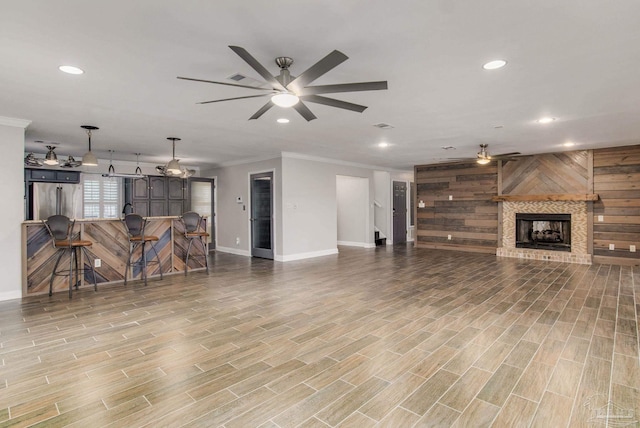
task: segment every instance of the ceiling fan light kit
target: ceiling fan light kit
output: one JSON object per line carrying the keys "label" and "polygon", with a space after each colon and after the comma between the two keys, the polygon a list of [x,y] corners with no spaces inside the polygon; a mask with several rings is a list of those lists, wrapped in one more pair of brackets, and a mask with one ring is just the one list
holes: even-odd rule
{"label": "ceiling fan light kit", "polygon": [[268,93],[198,102],[204,104],[251,98],[269,97],[269,101],[248,119],[252,120],[259,118],[275,105],[286,108],[294,108],[306,121],[317,119],[305,103],[309,102],[362,113],[368,107],[319,95],[332,93],[380,90],[388,89],[387,81],[376,81],[353,83],[310,86],[308,85],[349,58],[346,55],[336,49],[296,77],[291,76],[289,69],[294,60],[289,57],[279,57],[274,60],[280,69],[280,74],[274,77],[269,71],[242,47],[234,46],[228,46],[263,78],[270,88],[258,87],[246,85],[178,76],[179,79],[264,91]]}
{"label": "ceiling fan light kit", "polygon": [[54,165],[58,165],[59,163],[56,153],[54,152],[55,148],[55,146],[46,146],[48,150],[47,154],[45,156],[44,164],[52,166]]}

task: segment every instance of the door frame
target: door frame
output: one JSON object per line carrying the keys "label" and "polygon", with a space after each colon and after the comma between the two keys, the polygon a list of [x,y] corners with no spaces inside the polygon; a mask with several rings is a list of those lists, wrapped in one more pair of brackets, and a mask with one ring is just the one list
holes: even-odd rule
{"label": "door frame", "polygon": [[211,241],[208,246],[209,253],[217,248],[217,238],[218,234],[217,225],[217,176],[207,178],[209,177],[189,177],[186,184],[187,188],[187,199],[188,209],[191,210],[191,192],[190,183],[194,181],[199,182],[212,182],[212,192],[211,196],[212,210],[212,215],[210,221],[212,221],[211,230],[213,231],[213,235]]}
{"label": "door frame", "polygon": [[248,235],[247,244],[249,256],[253,258],[252,251],[253,246],[252,233],[252,223],[250,219],[252,215],[251,194],[251,177],[254,175],[271,173],[272,179],[272,202],[271,229],[271,235],[273,255],[273,260],[275,260],[277,252],[276,251],[277,224],[276,209],[277,205],[276,190],[277,189],[276,182],[276,169],[274,168],[255,171],[249,171],[247,175],[248,179],[247,184],[247,202],[246,200],[247,211]]}

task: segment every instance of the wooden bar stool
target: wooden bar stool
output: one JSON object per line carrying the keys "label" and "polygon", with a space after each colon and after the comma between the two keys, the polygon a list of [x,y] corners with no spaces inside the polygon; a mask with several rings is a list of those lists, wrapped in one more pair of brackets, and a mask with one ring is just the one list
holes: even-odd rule
{"label": "wooden bar stool", "polygon": [[210,236],[206,231],[206,220],[196,212],[191,211],[183,213],[181,218],[184,228],[184,235],[189,241],[185,259],[185,276],[187,275],[188,269],[188,264],[190,252],[194,240],[198,240],[203,248],[206,270],[207,274],[209,273],[206,238]]}
{"label": "wooden bar stool", "polygon": [[[92,242],[87,240],[83,240],[79,238],[79,233],[75,236],[73,231],[75,224],[75,220],[71,220],[67,217],[63,215],[54,215],[43,221],[52,239],[53,246],[57,249],[58,255],[50,280],[49,293],[50,297],[52,294],[52,286],[55,275],[69,276],[69,298],[72,298],[72,289],[75,284],[76,290],[80,283],[80,273],[85,271],[85,268],[80,269],[78,259],[78,248],[82,251],[89,262],[89,270],[91,270],[93,276],[94,290],[97,291],[97,286],[96,275],[93,266],[94,261],[89,255],[87,248],[92,246]],[[69,269],[57,270],[62,257],[68,252],[70,256]],[[75,263],[75,283],[73,282],[74,270],[74,261]]]}
{"label": "wooden bar stool", "polygon": [[[130,266],[140,266],[145,287],[147,284],[147,263],[159,263],[160,279],[164,278],[163,277],[161,261],[155,247],[154,242],[158,242],[159,238],[153,235],[146,235],[145,231],[147,220],[138,214],[133,213],[125,216],[123,221],[127,232],[129,247],[129,252],[124,279],[124,285],[126,285]],[[151,243],[151,248],[155,254],[156,261],[147,262],[146,252],[146,244]],[[141,260],[136,262],[131,261],[134,251],[141,246]]]}

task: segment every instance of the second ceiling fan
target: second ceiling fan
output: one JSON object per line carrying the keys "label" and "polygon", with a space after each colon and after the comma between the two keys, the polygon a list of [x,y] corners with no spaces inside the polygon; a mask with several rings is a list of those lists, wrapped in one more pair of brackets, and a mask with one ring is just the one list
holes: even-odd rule
{"label": "second ceiling fan", "polygon": [[249,119],[257,119],[275,105],[294,108],[307,122],[317,118],[303,102],[315,103],[358,112],[362,112],[368,107],[352,103],[322,96],[319,94],[330,94],[334,93],[379,90],[384,90],[388,88],[387,81],[378,81],[325,85],[309,86],[308,85],[349,58],[337,49],[333,51],[298,76],[291,76],[289,68],[294,61],[288,57],[279,57],[274,60],[280,68],[280,75],[274,76],[250,54],[243,47],[233,46],[228,46],[256,71],[272,88],[266,88],[216,81],[177,76],[179,79],[252,89],[268,92],[261,94],[199,102],[203,104],[250,98],[270,97],[268,102],[264,105],[253,115]]}

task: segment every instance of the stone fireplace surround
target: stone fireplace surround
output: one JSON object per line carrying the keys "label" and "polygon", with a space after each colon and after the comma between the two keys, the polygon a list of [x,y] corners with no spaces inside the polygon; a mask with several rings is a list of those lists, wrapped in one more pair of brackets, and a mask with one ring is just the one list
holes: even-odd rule
{"label": "stone fireplace surround", "polygon": [[[502,205],[502,242],[496,253],[497,256],[573,263],[592,264],[592,256],[588,252],[588,243],[587,202],[583,201],[504,201]],[[516,213],[538,213],[561,214],[571,214],[571,252],[562,252],[536,249],[516,248],[515,237]]]}

